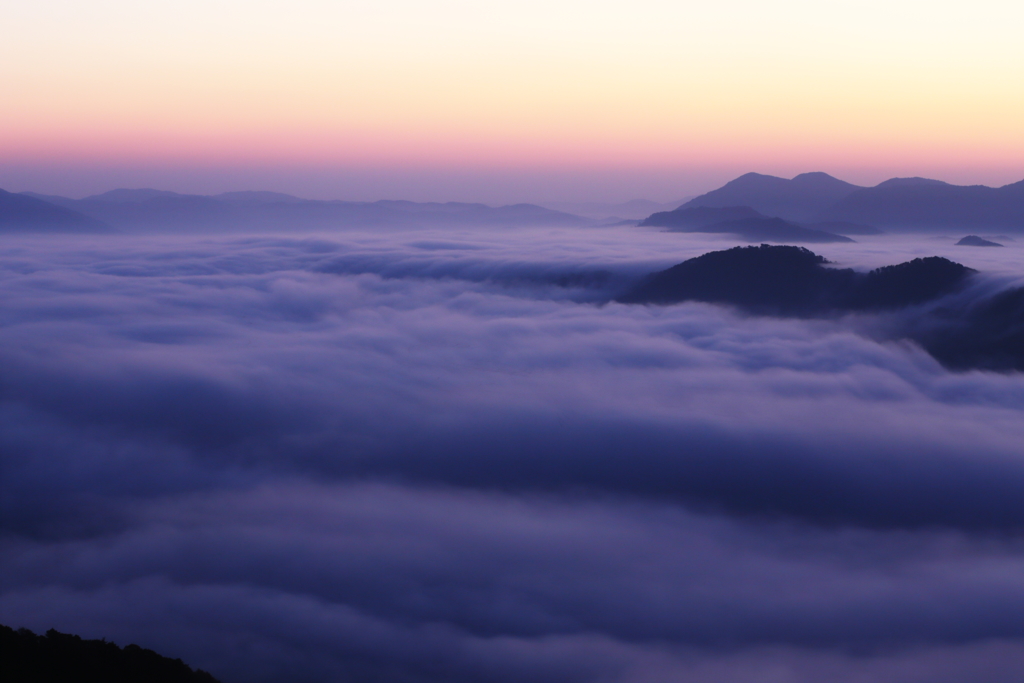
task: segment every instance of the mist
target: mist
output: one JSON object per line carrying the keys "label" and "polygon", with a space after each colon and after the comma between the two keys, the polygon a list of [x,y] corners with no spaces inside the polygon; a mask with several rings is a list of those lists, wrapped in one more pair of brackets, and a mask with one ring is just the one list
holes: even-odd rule
{"label": "mist", "polygon": [[[1012,681],[1024,665],[1022,508],[1024,383],[1019,373],[948,369],[901,332],[921,323],[927,307],[806,319],[754,316],[729,306],[692,302],[659,307],[616,303],[615,297],[654,271],[737,243],[726,235],[667,233],[630,227],[494,228],[456,226],[417,230],[208,236],[7,236],[0,248],[0,502],[0,623],[139,644],[205,669],[224,681],[756,681]],[[982,299],[1020,286],[1024,254],[1017,240],[998,250],[957,247],[954,237],[881,235],[813,249],[837,265],[862,271],[923,256],[944,256],[979,271],[969,288],[935,305]]]}

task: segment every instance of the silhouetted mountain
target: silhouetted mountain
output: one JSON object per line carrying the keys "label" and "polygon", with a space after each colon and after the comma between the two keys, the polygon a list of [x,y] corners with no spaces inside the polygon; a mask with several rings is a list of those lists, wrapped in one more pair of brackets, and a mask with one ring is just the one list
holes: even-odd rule
{"label": "silhouetted mountain", "polygon": [[122,649],[112,643],[101,640],[83,640],[79,636],[64,634],[51,629],[44,635],[38,636],[26,629],[15,630],[9,627],[0,625],[0,679],[7,683],[218,683],[211,675],[201,670],[194,671],[179,659],[171,659],[135,645],[129,645]]}
{"label": "silhouetted mountain", "polygon": [[773,176],[751,173],[743,175],[720,188],[694,198],[679,208],[704,207],[725,207],[748,206],[765,215],[776,216],[792,221],[816,221],[821,213],[839,201],[862,188],[837,179],[823,172],[801,174],[790,180]]}
{"label": "silhouetted mountain", "polygon": [[766,217],[747,206],[729,207],[685,207],[669,212],[656,213],[639,224],[643,226],[669,227],[672,231],[734,234],[752,242],[772,241],[777,242],[801,242],[810,243],[853,242],[849,238],[815,229],[805,227],[777,218]]}
{"label": "silhouetted mountain", "polygon": [[537,225],[566,226],[589,225],[591,220],[527,204],[496,207],[466,203],[421,203],[402,201],[355,202],[306,200],[278,193],[258,192],[233,192],[216,196],[188,195],[149,189],[136,190],[117,190],[79,200],[59,198],[61,205],[127,231],[160,232],[212,232],[254,230],[328,230],[347,227],[414,227],[438,225],[464,225],[504,227]]}
{"label": "silhouetted mountain", "polygon": [[754,247],[741,247],[705,254],[654,274],[618,300],[625,303],[643,303],[666,304],[689,300],[731,304],[759,314],[799,316],[809,316],[843,312],[892,309],[925,302],[956,290],[973,270],[939,257],[916,259],[907,263],[877,269],[865,274],[848,269],[829,268],[824,258],[802,247],[761,245]]}
{"label": "silhouetted mountain", "polygon": [[[879,268],[866,273],[828,267],[827,260],[802,247],[761,245],[711,252],[652,275],[617,300],[623,303],[670,304],[689,300],[732,305],[758,315],[805,317],[826,316],[851,312],[878,312],[933,302],[963,289],[974,270],[940,257],[919,258],[905,263]],[[933,305],[891,317],[885,326],[891,337],[912,339],[949,369],[1024,370],[1024,288],[1016,288],[992,294],[953,296]]]}
{"label": "silhouetted mountain", "polygon": [[992,247],[1002,247],[1002,244],[984,239],[979,236],[973,235],[967,235],[956,243],[957,246],[969,246]]}
{"label": "silhouetted mountain", "polygon": [[33,197],[20,194],[15,194],[0,190],[0,233],[100,233],[113,232],[109,226],[100,221],[76,211]]}
{"label": "silhouetted mountain", "polygon": [[984,300],[965,303],[958,308],[950,308],[940,311],[941,315],[916,329],[912,335],[926,350],[947,367],[960,370],[975,369],[1024,371],[1024,288],[1016,288],[1002,292]]}
{"label": "silhouetted mountain", "polygon": [[920,178],[900,178],[886,181],[875,187],[860,189],[839,200],[820,213],[820,220],[851,221],[907,230],[982,228],[1024,231],[1024,181],[997,188],[982,186],[958,186],[938,181]]}
{"label": "silhouetted mountain", "polygon": [[927,302],[953,292],[963,285],[967,276],[977,271],[947,259],[935,256],[915,259],[901,264],[881,267],[855,277],[853,288],[842,294],[838,300],[840,307],[850,310],[878,310],[898,308]]}

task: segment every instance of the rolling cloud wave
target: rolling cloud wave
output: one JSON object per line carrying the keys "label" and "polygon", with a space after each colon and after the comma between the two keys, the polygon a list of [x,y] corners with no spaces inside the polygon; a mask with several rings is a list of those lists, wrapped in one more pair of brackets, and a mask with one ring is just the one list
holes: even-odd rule
{"label": "rolling cloud wave", "polygon": [[[135,239],[11,242],[0,252],[0,422],[3,516],[0,621],[139,642],[208,670],[223,680],[337,680],[346,676],[386,681],[569,680],[746,680],[772,666],[793,680],[1008,680],[1022,662],[1020,549],[1024,386],[1018,374],[947,371],[921,349],[885,331],[916,323],[913,312],[819,320],[753,318],[707,303],[645,308],[604,302],[646,273],[708,249],[708,242],[685,242],[669,254],[661,242],[631,247],[610,233],[589,245],[541,232],[318,239]],[[977,291],[1012,286],[990,276]]]}

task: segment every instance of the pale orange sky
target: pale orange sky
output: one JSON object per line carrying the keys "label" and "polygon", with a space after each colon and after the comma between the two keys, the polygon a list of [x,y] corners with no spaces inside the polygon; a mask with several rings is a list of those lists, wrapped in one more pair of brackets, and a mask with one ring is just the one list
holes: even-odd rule
{"label": "pale orange sky", "polygon": [[122,185],[210,192],[251,187],[358,200],[391,196],[488,201],[626,199],[637,195],[666,200],[705,190],[745,170],[788,175],[819,169],[855,182],[873,183],[894,175],[925,175],[962,183],[1002,184],[1024,178],[1024,2],[830,2],[725,0],[713,3],[536,1],[500,2],[381,0],[370,2],[191,0],[160,2],[37,0],[7,8],[0,33],[0,187],[80,194]]}

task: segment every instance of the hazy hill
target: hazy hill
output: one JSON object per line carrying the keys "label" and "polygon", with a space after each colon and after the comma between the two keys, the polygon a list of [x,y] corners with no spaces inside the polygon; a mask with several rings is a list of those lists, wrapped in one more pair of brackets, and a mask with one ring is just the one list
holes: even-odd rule
{"label": "hazy hill", "polygon": [[879,235],[884,234],[884,231],[872,226],[845,221],[821,221],[817,222],[801,224],[804,227],[847,236],[854,235]]}
{"label": "hazy hill", "polygon": [[821,213],[820,219],[860,222],[908,230],[963,228],[979,228],[1024,231],[1024,181],[997,188],[982,186],[958,186],[939,181],[920,178],[899,178],[886,181],[874,187],[860,189],[836,202]]}
{"label": "hazy hill", "polygon": [[731,304],[759,314],[809,316],[838,312],[892,309],[925,302],[957,289],[973,270],[939,257],[926,258],[877,269],[865,274],[848,269],[829,268],[824,258],[802,247],[761,245],[708,253],[654,274],[618,300],[625,303],[669,304],[689,300]]}
{"label": "hazy hill", "polygon": [[231,202],[252,203],[273,203],[277,202],[294,203],[300,203],[306,200],[290,195],[282,193],[266,191],[236,191],[213,195],[214,199]]}
{"label": "hazy hill", "polygon": [[749,206],[731,206],[721,207],[691,206],[687,205],[674,210],[654,213],[640,223],[641,226],[666,227],[673,231],[690,232],[700,232],[711,226],[728,221],[755,218],[764,218],[765,216]]}
{"label": "hazy hill", "polygon": [[183,197],[191,195],[182,195],[176,192],[147,188],[142,189],[116,189],[103,193],[87,197],[82,201],[91,202],[105,202],[119,204],[138,204],[152,199],[171,198]]}
{"label": "hazy hill", "polygon": [[699,196],[684,204],[681,208],[704,207],[726,207],[747,206],[767,216],[777,216],[794,222],[815,221],[822,212],[861,188],[820,172],[801,174],[790,180],[768,175],[749,173],[739,177],[720,188]]}
{"label": "hazy hill", "polygon": [[109,226],[98,220],[71,209],[51,203],[35,197],[11,193],[0,189],[0,233],[98,233],[113,232]]}
{"label": "hazy hill", "polygon": [[232,192],[215,196],[189,195],[150,189],[129,190],[120,189],[82,199],[50,198],[51,202],[129,232],[209,232],[261,230],[328,230],[349,227],[419,227],[447,225],[506,227],[539,225],[562,226],[579,226],[591,224],[587,219],[529,204],[520,204],[498,207],[469,203],[421,203],[406,201],[355,202],[308,200],[273,192]]}
{"label": "hazy hill", "polygon": [[70,199],[65,197],[54,195],[50,195],[28,191],[24,192],[16,193],[20,196],[26,196],[38,199],[46,202],[52,204],[63,206],[67,203],[73,203],[77,200]]}
{"label": "hazy hill", "polygon": [[640,223],[641,226],[668,227],[671,231],[734,234],[748,241],[799,242],[810,243],[853,242],[849,238],[820,230],[806,227],[778,218],[765,216],[748,206],[718,207],[692,207],[686,206],[673,211],[656,213]]}
{"label": "hazy hill", "polygon": [[727,221],[705,228],[704,232],[715,232],[735,234],[750,242],[759,242],[763,241],[778,242],[821,243],[855,242],[850,238],[816,229],[804,227],[777,217],[756,217]]}
{"label": "hazy hill", "polygon": [[0,679],[8,683],[218,683],[211,675],[201,670],[194,671],[179,659],[171,659],[135,645],[129,645],[122,649],[112,643],[101,640],[84,640],[78,636],[60,633],[51,629],[44,635],[37,635],[26,629],[15,630],[9,627],[0,625]]}
{"label": "hazy hill", "polygon": [[987,240],[979,236],[973,235],[967,235],[956,243],[957,246],[968,246],[991,247],[1003,247],[1004,245],[993,241]]}

